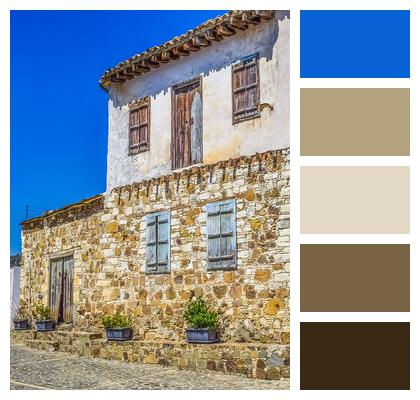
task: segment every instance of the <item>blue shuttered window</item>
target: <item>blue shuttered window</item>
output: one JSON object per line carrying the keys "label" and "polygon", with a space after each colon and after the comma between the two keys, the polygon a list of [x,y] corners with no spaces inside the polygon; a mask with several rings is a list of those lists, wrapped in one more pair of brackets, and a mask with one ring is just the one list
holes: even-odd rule
{"label": "blue shuttered window", "polygon": [[152,274],[170,272],[170,211],[165,211],[163,212],[159,212],[147,215],[146,218],[147,225],[146,230],[146,273]]}
{"label": "blue shuttered window", "polygon": [[207,205],[207,226],[208,270],[231,269],[236,268],[236,205],[235,200],[230,200],[221,202],[213,203]]}

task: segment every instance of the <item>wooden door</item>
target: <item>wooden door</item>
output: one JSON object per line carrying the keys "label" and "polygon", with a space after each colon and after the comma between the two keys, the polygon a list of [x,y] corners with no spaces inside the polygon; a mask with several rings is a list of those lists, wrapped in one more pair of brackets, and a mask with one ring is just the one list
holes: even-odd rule
{"label": "wooden door", "polygon": [[62,298],[61,300],[62,292],[63,264],[63,258],[51,260],[50,267],[49,292],[49,307],[51,311],[51,318],[57,322],[60,320],[61,308]]}
{"label": "wooden door", "polygon": [[70,256],[63,259],[63,273],[62,296],[62,308],[63,312],[62,316],[65,323],[72,323],[73,305],[73,258],[74,257]]}
{"label": "wooden door", "polygon": [[174,87],[173,108],[173,124],[172,147],[172,168],[176,169],[202,162],[202,101],[200,80],[197,79]]}
{"label": "wooden door", "polygon": [[50,268],[49,291],[49,306],[51,310],[51,317],[57,322],[64,322],[68,323],[72,322],[73,298],[73,259],[72,255],[67,257],[61,258],[51,260]]}

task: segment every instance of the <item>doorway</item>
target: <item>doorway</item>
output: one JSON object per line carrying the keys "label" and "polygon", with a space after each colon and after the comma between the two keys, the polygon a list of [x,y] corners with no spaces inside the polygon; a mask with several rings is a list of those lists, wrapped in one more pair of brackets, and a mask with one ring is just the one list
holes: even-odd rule
{"label": "doorway", "polygon": [[199,78],[177,85],[173,87],[172,109],[173,113],[172,146],[172,169],[182,168],[202,162],[202,149],[203,145],[202,132],[202,99],[201,80]]}
{"label": "doorway", "polygon": [[73,321],[73,267],[74,263],[73,256],[68,256],[64,257],[51,259],[50,265],[49,294],[49,305],[51,312],[51,316],[57,324],[61,322],[70,323]]}

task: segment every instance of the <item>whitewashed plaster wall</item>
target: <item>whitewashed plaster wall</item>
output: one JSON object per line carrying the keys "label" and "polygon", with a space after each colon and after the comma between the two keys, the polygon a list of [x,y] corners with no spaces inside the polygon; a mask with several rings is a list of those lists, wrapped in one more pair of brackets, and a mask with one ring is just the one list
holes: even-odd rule
{"label": "whitewashed plaster wall", "polygon": [[[203,116],[203,164],[212,163],[222,160],[269,150],[289,147],[289,32],[290,20],[288,11],[277,11],[274,18],[236,34],[188,56],[167,64],[142,76],[137,77],[121,85],[113,84],[109,92],[109,126],[107,172],[107,192],[116,187],[171,172],[170,148],[171,142],[171,86],[199,76],[202,76]],[[260,57],[260,103],[269,103],[274,108],[264,107],[261,113],[262,117],[232,125],[231,65],[242,58],[258,52]],[[133,156],[128,156],[128,103],[146,96],[151,96],[151,121],[150,150]]]}

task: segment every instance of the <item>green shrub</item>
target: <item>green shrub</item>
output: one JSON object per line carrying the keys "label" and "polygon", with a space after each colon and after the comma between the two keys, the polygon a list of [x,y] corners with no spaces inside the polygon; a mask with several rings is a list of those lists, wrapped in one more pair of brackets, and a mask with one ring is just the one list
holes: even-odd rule
{"label": "green shrub", "polygon": [[192,328],[213,328],[217,327],[218,321],[218,314],[209,310],[208,306],[202,298],[197,298],[199,299],[194,299],[189,302],[183,315],[188,325]]}
{"label": "green shrub", "polygon": [[101,318],[102,325],[106,328],[123,328],[130,327],[132,326],[132,322],[130,318],[124,314],[120,313],[116,313],[118,314],[110,315],[106,315]]}
{"label": "green shrub", "polygon": [[51,311],[49,307],[40,303],[33,306],[33,313],[36,320],[46,320],[51,319]]}

